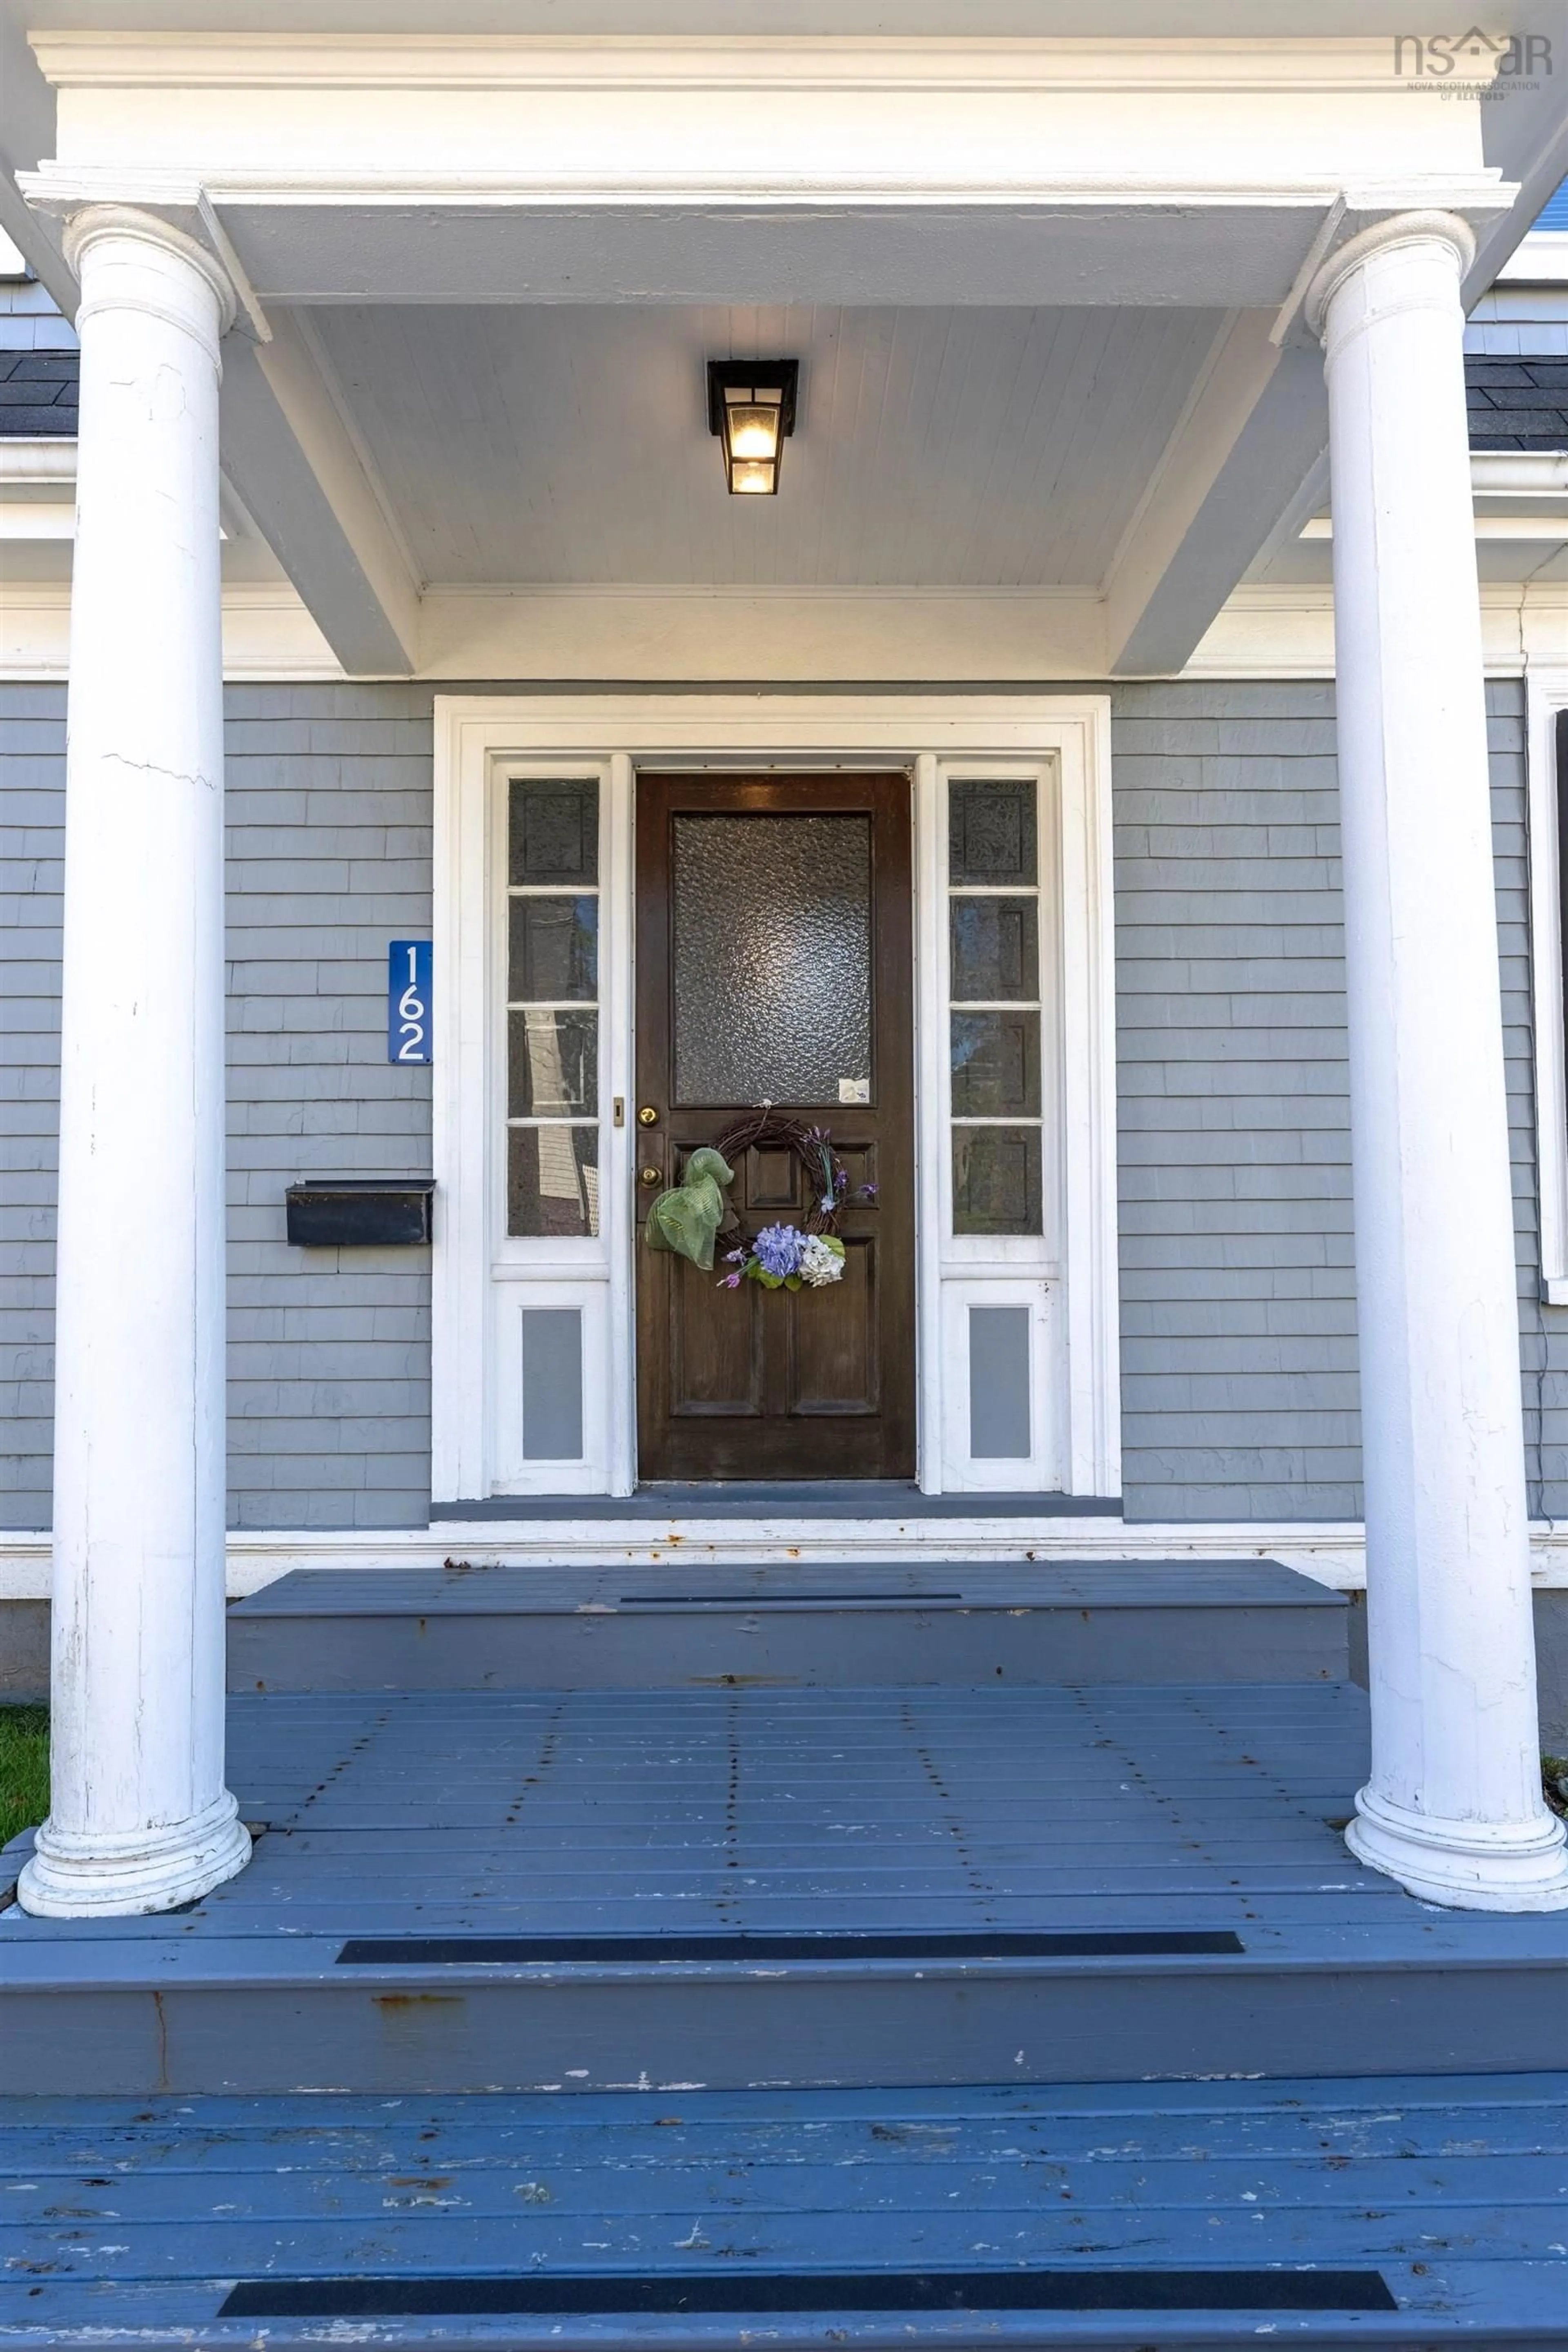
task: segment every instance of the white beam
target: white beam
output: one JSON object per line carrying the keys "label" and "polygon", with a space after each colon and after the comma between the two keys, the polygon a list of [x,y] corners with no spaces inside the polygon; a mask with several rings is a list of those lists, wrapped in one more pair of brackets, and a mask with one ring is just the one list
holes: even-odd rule
{"label": "white beam", "polygon": [[258,346],[233,336],[226,346],[221,412],[225,472],[346,671],[362,675],[404,675],[417,666],[419,588],[300,323],[282,311],[270,313],[271,341]]}
{"label": "white beam", "polygon": [[1247,310],[1231,319],[1222,331],[1204,377],[1169,443],[1148,496],[1117,556],[1106,591],[1108,665],[1112,675],[1170,673],[1182,668],[1281,520],[1281,517],[1326,448],[1328,425],[1321,361],[1315,350],[1275,342],[1271,314]]}

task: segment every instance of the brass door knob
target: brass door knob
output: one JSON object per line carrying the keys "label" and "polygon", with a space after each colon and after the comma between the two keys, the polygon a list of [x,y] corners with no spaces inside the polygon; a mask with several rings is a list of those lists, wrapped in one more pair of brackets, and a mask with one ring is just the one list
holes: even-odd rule
{"label": "brass door knob", "polygon": [[638,1126],[646,1129],[654,1127],[658,1123],[659,1114],[657,1108],[649,1104],[640,1107],[637,1114]]}
{"label": "brass door knob", "polygon": [[658,1167],[645,1165],[639,1171],[641,1183],[645,1186],[651,1186],[663,1183],[663,1172]]}

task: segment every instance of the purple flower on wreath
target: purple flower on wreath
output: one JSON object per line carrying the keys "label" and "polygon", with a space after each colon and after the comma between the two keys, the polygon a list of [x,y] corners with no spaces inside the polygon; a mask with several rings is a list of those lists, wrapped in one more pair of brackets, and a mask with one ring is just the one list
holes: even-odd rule
{"label": "purple flower on wreath", "polygon": [[781,1280],[797,1273],[805,1238],[796,1227],[783,1224],[764,1228],[758,1234],[752,1245],[752,1254],[764,1271]]}
{"label": "purple flower on wreath", "polygon": [[737,1246],[725,1254],[723,1262],[735,1267],[737,1270],[722,1277],[718,1286],[734,1290],[739,1287],[743,1276],[746,1252],[743,1246]]}

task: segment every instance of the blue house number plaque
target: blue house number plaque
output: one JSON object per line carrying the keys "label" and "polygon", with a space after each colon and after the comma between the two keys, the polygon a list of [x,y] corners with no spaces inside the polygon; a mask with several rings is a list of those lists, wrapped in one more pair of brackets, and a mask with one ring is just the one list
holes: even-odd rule
{"label": "blue house number plaque", "polygon": [[432,943],[428,940],[393,940],[389,946],[388,972],[388,1059],[394,1062],[426,1065],[433,1061],[432,1029]]}

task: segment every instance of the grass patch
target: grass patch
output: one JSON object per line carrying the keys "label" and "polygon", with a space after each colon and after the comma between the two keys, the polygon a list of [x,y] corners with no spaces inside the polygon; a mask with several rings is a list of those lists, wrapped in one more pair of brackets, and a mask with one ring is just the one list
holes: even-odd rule
{"label": "grass patch", "polygon": [[1560,1816],[1568,1818],[1568,1758],[1543,1755],[1542,1759],[1543,1784],[1547,1803]]}
{"label": "grass patch", "polygon": [[44,1820],[48,1803],[48,1717],[45,1707],[0,1705],[0,1845]]}

